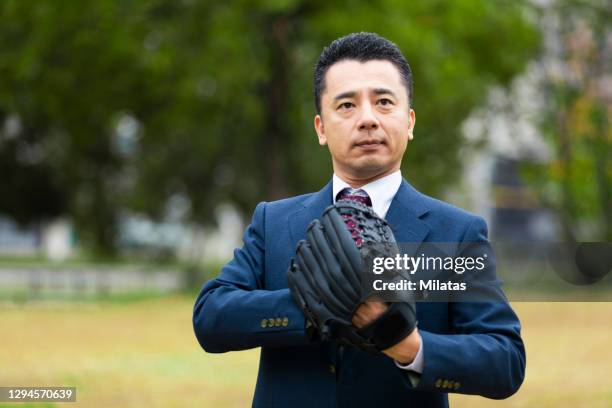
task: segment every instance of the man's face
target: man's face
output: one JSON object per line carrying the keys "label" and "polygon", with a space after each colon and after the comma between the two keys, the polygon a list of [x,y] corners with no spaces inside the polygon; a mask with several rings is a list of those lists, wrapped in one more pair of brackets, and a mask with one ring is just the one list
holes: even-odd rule
{"label": "man's face", "polygon": [[355,60],[345,60],[333,64],[328,70],[325,76],[325,89],[321,96],[321,114],[315,117],[315,128],[318,135],[320,145],[328,145],[332,158],[334,172],[346,181],[358,184],[365,183],[398,170],[408,141],[412,139],[412,132],[415,121],[415,113],[409,107],[407,91],[401,80],[399,71],[391,62],[384,60],[371,60],[363,63]]}

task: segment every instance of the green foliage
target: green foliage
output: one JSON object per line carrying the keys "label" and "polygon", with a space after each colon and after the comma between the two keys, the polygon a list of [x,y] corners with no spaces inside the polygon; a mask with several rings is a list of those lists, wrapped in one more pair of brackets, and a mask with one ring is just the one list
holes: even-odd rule
{"label": "green foliage", "polygon": [[[135,0],[124,2],[97,0],[58,8],[56,2],[44,0],[33,3],[8,0],[0,4],[0,94],[0,121],[17,116],[22,126],[18,136],[0,135],[3,185],[0,192],[13,200],[0,203],[0,211],[14,215],[24,222],[65,212],[74,218],[82,241],[102,255],[113,254],[118,221],[125,210],[163,217],[169,198],[179,196],[189,198],[188,218],[202,224],[212,222],[213,209],[219,201],[230,200],[249,213],[256,202],[319,189],[331,176],[331,162],[326,149],[318,146],[313,128],[312,68],[322,48],[332,40],[353,31],[375,31],[399,44],[413,68],[415,81],[416,136],[403,162],[404,175],[425,192],[436,194],[454,181],[461,168],[459,124],[483,100],[490,84],[508,84],[538,48],[537,31],[527,16],[525,4],[517,2],[462,0],[403,2],[395,0],[325,2],[290,0],[242,0],[228,4],[219,0],[199,1]],[[40,152],[34,159],[23,161],[24,151]],[[133,132],[122,139],[118,130],[122,125]]]}

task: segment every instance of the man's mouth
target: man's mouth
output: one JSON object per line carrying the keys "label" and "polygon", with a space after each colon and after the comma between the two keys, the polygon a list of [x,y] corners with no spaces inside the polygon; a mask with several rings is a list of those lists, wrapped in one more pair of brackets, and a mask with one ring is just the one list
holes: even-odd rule
{"label": "man's mouth", "polygon": [[375,139],[365,139],[355,144],[355,146],[363,148],[374,148],[385,144],[385,142],[381,140]]}

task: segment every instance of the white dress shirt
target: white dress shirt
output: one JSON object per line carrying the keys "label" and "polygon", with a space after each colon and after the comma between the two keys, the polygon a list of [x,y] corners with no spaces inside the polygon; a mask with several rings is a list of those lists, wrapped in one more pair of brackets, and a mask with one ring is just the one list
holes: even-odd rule
{"label": "white dress shirt", "polygon": [[[363,190],[368,194],[371,200],[373,209],[380,217],[385,218],[392,201],[400,187],[402,182],[401,170],[398,171],[360,187]],[[422,349],[423,347],[422,342],[413,362],[404,366],[396,361],[395,364],[400,368],[421,374],[423,370],[423,354]],[[351,186],[335,174],[332,179],[333,195],[333,201],[335,204],[338,193],[344,189]]]}
{"label": "white dress shirt", "polygon": [[[380,217],[385,218],[390,205],[402,182],[402,178],[400,170],[360,187],[363,190],[367,193],[371,200],[373,209]],[[333,176],[333,201],[336,202],[336,198],[339,192],[346,188],[350,188],[351,186],[335,174]]]}

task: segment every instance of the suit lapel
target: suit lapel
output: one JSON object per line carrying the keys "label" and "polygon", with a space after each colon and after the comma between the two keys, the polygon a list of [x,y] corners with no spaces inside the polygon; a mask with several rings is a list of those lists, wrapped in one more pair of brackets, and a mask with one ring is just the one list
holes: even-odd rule
{"label": "suit lapel", "polygon": [[320,217],[325,209],[333,203],[332,198],[332,182],[330,181],[323,189],[309,197],[303,204],[303,207],[299,209],[295,212],[289,215],[288,221],[292,240],[292,248],[296,247],[298,241],[305,238],[306,229],[313,220]]}
{"label": "suit lapel", "polygon": [[419,193],[407,182],[403,180],[401,185],[389,208],[386,218],[393,230],[397,243],[419,243],[423,242],[429,232],[429,226],[420,218],[429,211],[423,196]]}

